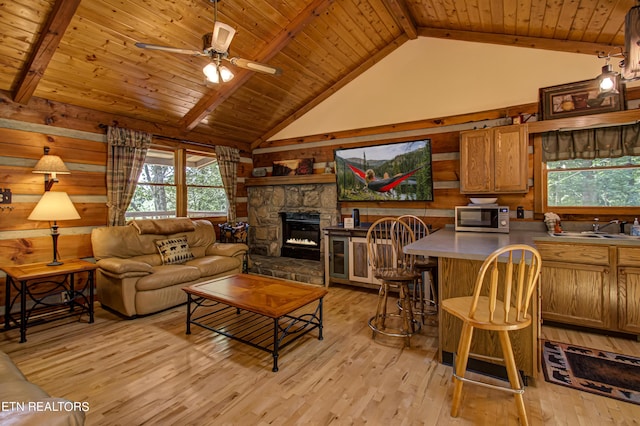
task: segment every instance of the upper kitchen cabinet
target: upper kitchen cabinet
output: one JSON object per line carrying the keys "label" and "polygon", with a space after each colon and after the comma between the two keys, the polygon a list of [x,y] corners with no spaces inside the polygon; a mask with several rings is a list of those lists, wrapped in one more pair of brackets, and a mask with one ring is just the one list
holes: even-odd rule
{"label": "upper kitchen cabinet", "polygon": [[460,149],[460,192],[473,194],[484,193],[528,193],[528,139],[527,124],[490,128],[461,132]]}

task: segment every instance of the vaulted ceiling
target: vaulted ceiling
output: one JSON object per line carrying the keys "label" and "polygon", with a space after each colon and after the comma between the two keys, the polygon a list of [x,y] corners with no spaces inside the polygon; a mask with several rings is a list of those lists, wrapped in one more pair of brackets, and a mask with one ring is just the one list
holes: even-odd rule
{"label": "vaulted ceiling", "polygon": [[277,77],[232,67],[236,77],[229,82],[216,85],[205,82],[202,70],[208,58],[136,48],[133,43],[140,42],[198,50],[202,48],[202,35],[213,30],[214,4],[209,0],[13,0],[0,4],[0,88],[16,102],[26,104],[35,97],[178,128],[185,134],[193,130],[210,135],[212,139],[249,144],[254,148],[334,93],[408,40],[418,37],[434,37],[581,53],[592,55],[624,47],[624,21],[626,13],[637,3],[633,0],[574,0],[570,1],[496,0],[219,0],[218,20],[231,25],[237,31],[230,48],[230,55],[275,65],[284,71]]}

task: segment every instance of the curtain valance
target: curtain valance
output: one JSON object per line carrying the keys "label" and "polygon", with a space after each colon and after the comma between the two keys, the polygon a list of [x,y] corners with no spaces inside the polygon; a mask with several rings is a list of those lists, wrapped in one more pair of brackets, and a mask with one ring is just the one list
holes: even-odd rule
{"label": "curtain valance", "polygon": [[542,134],[542,161],[551,161],[575,159],[614,158],[629,155],[640,155],[640,122],[632,124],[599,128],[547,132]]}

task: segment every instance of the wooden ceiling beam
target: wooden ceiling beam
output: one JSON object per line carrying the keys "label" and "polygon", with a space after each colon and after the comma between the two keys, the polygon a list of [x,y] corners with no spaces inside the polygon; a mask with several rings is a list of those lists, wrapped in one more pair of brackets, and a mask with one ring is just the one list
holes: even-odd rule
{"label": "wooden ceiling beam", "polygon": [[81,0],[57,0],[36,42],[33,50],[20,78],[18,79],[13,92],[13,100],[18,103],[27,104],[33,95],[40,81],[64,34],[74,15]]}
{"label": "wooden ceiling beam", "polygon": [[[226,83],[218,90],[212,90],[201,99],[179,122],[179,126],[187,131],[195,128],[202,119],[213,111],[237,90],[253,75],[253,71],[241,70],[231,82]],[[324,12],[335,0],[315,0],[308,6],[275,37],[255,59],[258,62],[267,62],[277,54],[299,33],[313,20]]]}
{"label": "wooden ceiling beam", "polygon": [[621,46],[586,42],[553,39],[537,37],[531,37],[512,35],[455,30],[420,27],[418,27],[418,36],[426,37],[486,43],[548,50],[591,55],[597,55],[603,52],[606,54],[612,51],[618,51]]}
{"label": "wooden ceiling beam", "polygon": [[295,112],[250,145],[252,150],[265,145],[270,145],[266,140],[295,121],[362,74],[389,54],[409,40],[408,35],[403,33],[392,42],[371,56],[365,61],[338,81]]}
{"label": "wooden ceiling beam", "polygon": [[418,36],[418,32],[412,16],[406,5],[404,0],[384,0],[384,2],[396,20],[410,39],[416,39]]}

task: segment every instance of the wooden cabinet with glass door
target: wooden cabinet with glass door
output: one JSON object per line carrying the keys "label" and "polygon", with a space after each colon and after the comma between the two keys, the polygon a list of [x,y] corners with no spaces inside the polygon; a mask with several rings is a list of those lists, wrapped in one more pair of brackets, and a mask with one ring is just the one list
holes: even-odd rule
{"label": "wooden cabinet with glass door", "polygon": [[378,289],[380,284],[377,279],[373,277],[372,270],[368,260],[367,245],[366,235],[368,228],[362,227],[351,229],[347,229],[340,227],[330,227],[323,229],[325,237],[325,243],[328,248],[325,252],[325,276],[326,284],[334,283],[350,285],[369,288]]}

